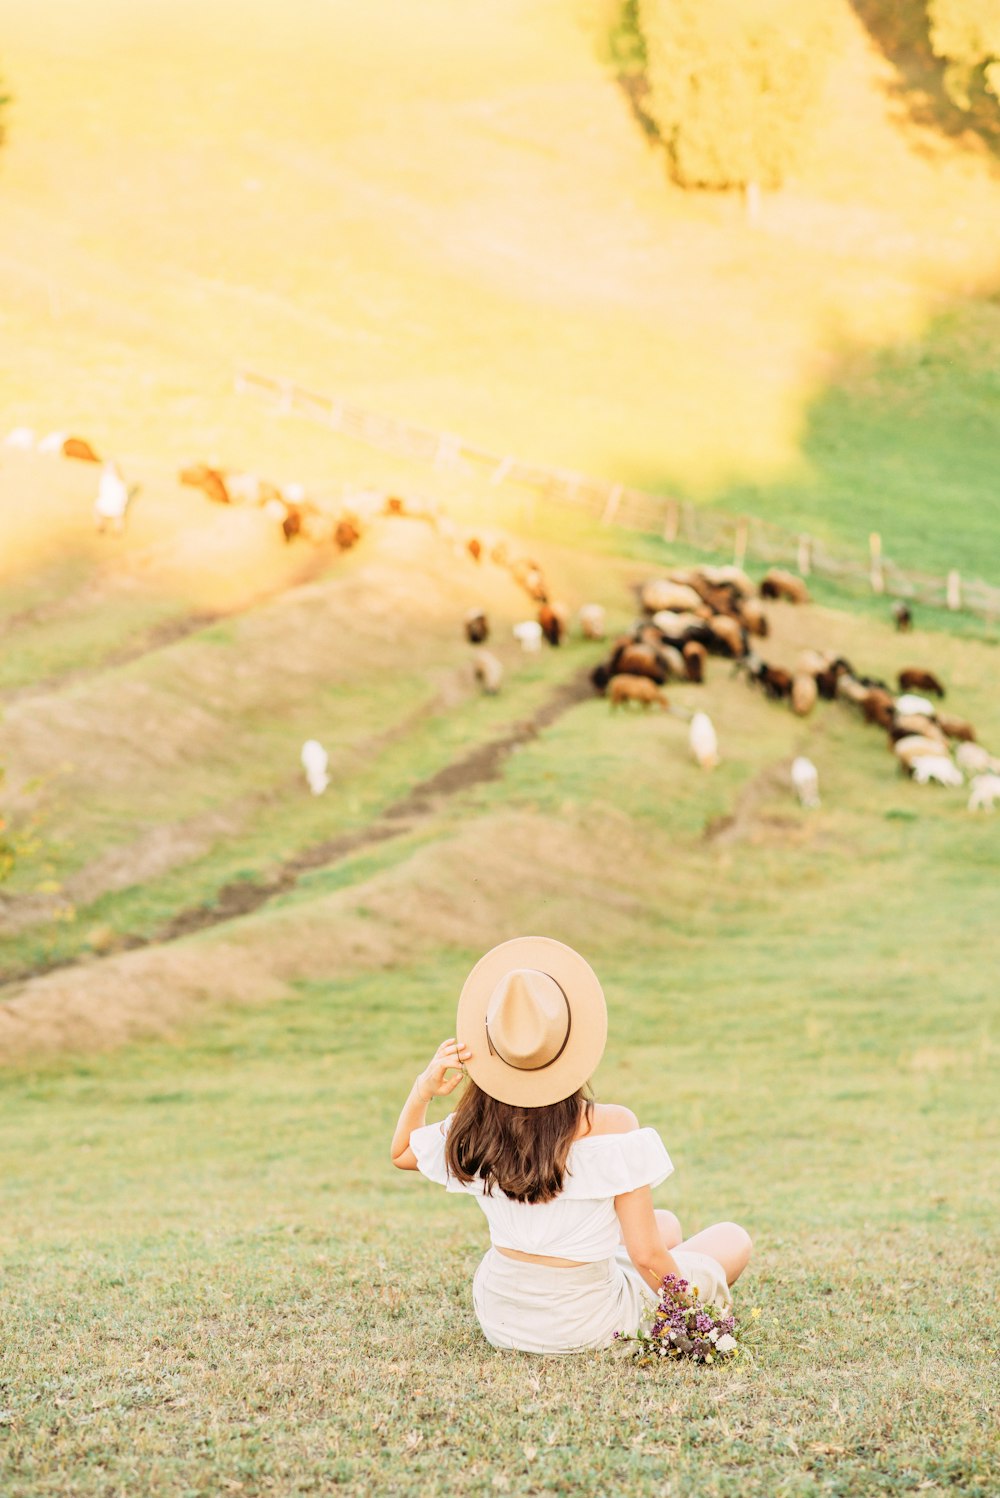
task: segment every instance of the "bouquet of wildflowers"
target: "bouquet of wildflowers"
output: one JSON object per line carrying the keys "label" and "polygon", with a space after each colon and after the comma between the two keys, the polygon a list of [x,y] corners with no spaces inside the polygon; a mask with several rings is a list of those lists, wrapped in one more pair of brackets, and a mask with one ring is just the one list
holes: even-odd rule
{"label": "bouquet of wildflowers", "polygon": [[641,1328],[634,1337],[617,1332],[616,1339],[619,1343],[634,1342],[636,1354],[643,1363],[657,1358],[686,1358],[705,1364],[725,1361],[737,1355],[739,1350],[735,1335],[734,1312],[700,1301],[698,1287],[675,1275],[667,1275],[661,1284],[659,1301],[648,1328]]}

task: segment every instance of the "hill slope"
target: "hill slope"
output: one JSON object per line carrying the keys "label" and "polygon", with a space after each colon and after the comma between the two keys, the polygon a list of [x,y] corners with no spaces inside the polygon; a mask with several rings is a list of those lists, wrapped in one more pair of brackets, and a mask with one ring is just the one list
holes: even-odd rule
{"label": "hill slope", "polygon": [[[0,374],[0,400],[12,421],[81,428],[115,452],[169,461],[207,454],[316,481],[356,469],[358,457],[327,435],[261,417],[231,396],[232,369],[241,360],[526,455],[777,513],[858,542],[873,526],[884,531],[888,550],[932,568],[988,564],[978,541],[967,549],[955,531],[996,502],[987,481],[998,418],[995,386],[964,374],[964,346],[937,330],[943,309],[969,300],[971,321],[996,315],[976,298],[993,294],[1000,191],[988,158],[909,120],[894,96],[896,75],[846,2],[836,8],[836,53],[823,129],[796,183],[765,204],[760,226],[748,227],[735,199],[687,196],[672,189],[601,64],[590,10],[570,2],[461,13],[444,0],[410,6],[333,4],[176,6],[108,0],[97,17],[64,0],[41,0],[30,8],[0,4],[5,73],[17,100],[3,162],[5,337],[18,354]],[[909,369],[937,360],[936,407],[948,413],[943,441],[907,417],[872,425],[870,407],[892,406],[898,378],[872,375],[866,354],[889,347]],[[837,441],[822,436],[833,414]],[[373,479],[387,470],[365,457]]]}

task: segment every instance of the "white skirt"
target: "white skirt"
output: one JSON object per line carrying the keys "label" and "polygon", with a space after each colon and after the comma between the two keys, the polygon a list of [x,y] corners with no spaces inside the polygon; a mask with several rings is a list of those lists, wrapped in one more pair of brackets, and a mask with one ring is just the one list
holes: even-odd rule
{"label": "white skirt", "polygon": [[[573,1266],[543,1265],[512,1259],[491,1248],[479,1265],[473,1283],[473,1305],[486,1340],[494,1347],[541,1354],[566,1354],[610,1347],[616,1332],[632,1335],[639,1329],[645,1310],[657,1304],[657,1297],[629,1260],[625,1247],[620,1247],[614,1258]],[[702,1301],[728,1306],[732,1300],[723,1267],[709,1255],[694,1250],[670,1250],[682,1277],[698,1287]]]}

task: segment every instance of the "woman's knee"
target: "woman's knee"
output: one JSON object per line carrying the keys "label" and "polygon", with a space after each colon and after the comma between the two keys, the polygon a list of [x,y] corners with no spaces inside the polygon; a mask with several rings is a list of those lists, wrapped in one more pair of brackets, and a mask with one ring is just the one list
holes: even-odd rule
{"label": "woman's knee", "polygon": [[668,1251],[680,1244],[683,1238],[683,1233],[679,1220],[673,1212],[665,1209],[654,1209],[654,1215],[661,1240]]}
{"label": "woman's knee", "polygon": [[740,1225],[733,1222],[727,1222],[720,1225],[726,1232],[730,1261],[737,1274],[742,1272],[746,1267],[751,1257],[753,1249],[753,1243],[749,1233]]}

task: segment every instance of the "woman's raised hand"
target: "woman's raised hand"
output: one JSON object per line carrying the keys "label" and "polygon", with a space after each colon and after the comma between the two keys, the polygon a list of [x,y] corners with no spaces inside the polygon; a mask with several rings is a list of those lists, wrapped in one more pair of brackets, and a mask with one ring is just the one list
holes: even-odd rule
{"label": "woman's raised hand", "polygon": [[[462,1069],[472,1054],[469,1048],[458,1043],[456,1039],[450,1038],[441,1044],[431,1061],[417,1079],[417,1089],[422,1101],[429,1102],[434,1096],[446,1096],[456,1088],[462,1079],[463,1073]],[[448,1071],[454,1071],[455,1075],[447,1076]]]}

